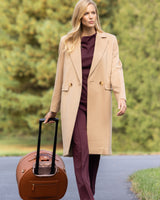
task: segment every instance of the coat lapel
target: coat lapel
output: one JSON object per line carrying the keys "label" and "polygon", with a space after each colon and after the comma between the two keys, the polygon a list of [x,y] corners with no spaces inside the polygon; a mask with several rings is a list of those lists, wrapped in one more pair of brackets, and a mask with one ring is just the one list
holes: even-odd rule
{"label": "coat lapel", "polygon": [[93,73],[98,63],[102,57],[105,50],[107,46],[107,40],[103,38],[106,38],[107,37],[106,34],[101,33],[97,32],[96,38],[95,45],[94,53],[91,67],[90,71],[89,76]]}
{"label": "coat lapel", "polygon": [[81,52],[81,47],[80,40],[79,40],[76,45],[74,49],[70,54],[71,59],[76,72],[79,79],[82,84],[82,67]]}
{"label": "coat lapel", "polygon": [[[107,46],[107,40],[103,39],[107,37],[105,34],[97,32],[96,38],[95,45],[94,53],[91,67],[90,71],[89,76],[92,74],[101,58],[102,57],[105,50]],[[70,54],[71,59],[76,72],[79,79],[82,84],[82,68],[81,51],[81,40],[79,40],[76,45],[74,49]]]}

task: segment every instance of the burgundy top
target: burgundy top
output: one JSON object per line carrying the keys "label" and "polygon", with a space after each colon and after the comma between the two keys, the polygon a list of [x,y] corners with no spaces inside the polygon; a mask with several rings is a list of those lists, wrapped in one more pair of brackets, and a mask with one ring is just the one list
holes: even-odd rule
{"label": "burgundy top", "polygon": [[84,110],[85,112],[87,109],[87,81],[90,69],[92,62],[94,50],[95,45],[96,33],[93,35],[89,36],[85,36],[81,38],[81,47],[82,63],[82,90],[80,104],[80,109]]}

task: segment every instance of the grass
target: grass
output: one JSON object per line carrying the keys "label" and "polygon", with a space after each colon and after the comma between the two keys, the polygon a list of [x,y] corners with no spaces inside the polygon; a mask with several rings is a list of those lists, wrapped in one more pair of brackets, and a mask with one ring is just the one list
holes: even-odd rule
{"label": "grass", "polygon": [[[0,156],[22,156],[27,154],[33,151],[36,151],[37,145],[37,137],[33,136],[26,136],[28,137],[22,136],[24,137],[16,136],[12,136],[8,137],[4,136],[1,135],[0,140]],[[41,149],[50,150],[51,152],[53,148],[52,145],[52,141],[44,137],[43,139],[42,137],[42,142]],[[57,149],[56,153],[60,155],[62,155],[62,147],[58,146],[57,145]]]}
{"label": "grass", "polygon": [[132,191],[136,193],[138,198],[141,200],[160,200],[160,168],[150,168],[152,169],[141,170],[136,172],[132,175],[130,176],[130,180],[132,183]]}
{"label": "grass", "polygon": [[[33,151],[36,151],[37,143],[37,136],[31,136],[33,135],[27,136],[17,136],[13,135],[7,136],[3,134],[0,134],[0,156],[22,156]],[[42,143],[41,149],[49,150],[52,151],[52,148],[53,140],[50,135],[49,137],[47,134],[42,134],[41,144]],[[160,152],[141,152],[130,151],[126,152],[113,152],[112,156],[113,155],[151,155],[160,154]],[[64,154],[63,153],[62,146],[59,145],[58,144],[56,153],[60,155]]]}
{"label": "grass", "polygon": [[[33,151],[36,151],[37,143],[37,136],[8,136],[0,134],[0,156],[22,156],[27,154]],[[48,136],[42,134],[41,144],[42,143],[41,149],[49,150],[52,151],[52,146],[53,140],[52,138],[48,138]],[[113,152],[113,155],[145,155],[160,154],[159,152],[132,152],[128,151],[130,152]],[[63,153],[62,146],[57,146],[57,149],[56,153],[60,155],[64,154]]]}

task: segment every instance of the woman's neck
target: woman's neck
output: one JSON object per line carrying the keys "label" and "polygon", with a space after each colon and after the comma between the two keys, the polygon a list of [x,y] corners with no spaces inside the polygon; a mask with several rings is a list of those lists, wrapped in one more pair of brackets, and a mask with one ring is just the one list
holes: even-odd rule
{"label": "woman's neck", "polygon": [[91,28],[93,29],[89,28],[85,27],[87,28],[83,28],[82,32],[81,37],[85,36],[89,36],[95,34],[96,32],[95,28]]}

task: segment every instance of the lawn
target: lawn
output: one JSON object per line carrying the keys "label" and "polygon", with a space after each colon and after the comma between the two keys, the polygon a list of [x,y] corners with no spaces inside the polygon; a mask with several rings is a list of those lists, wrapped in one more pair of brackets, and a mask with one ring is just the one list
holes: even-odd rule
{"label": "lawn", "polygon": [[[36,150],[37,144],[37,136],[10,136],[0,135],[0,156],[21,156],[26,155],[26,154]],[[49,150],[52,151],[53,146],[52,148],[53,138],[52,140],[51,136],[47,136],[46,134],[42,134],[42,140],[41,138],[42,145],[41,149]],[[129,152],[113,152],[113,155],[143,155],[154,154],[158,154],[155,152],[156,153],[150,152],[133,152],[127,151]],[[58,145],[57,148],[57,154],[62,155],[63,152],[62,147],[63,146]]]}
{"label": "lawn", "polygon": [[[22,156],[27,154],[33,151],[36,151],[37,143],[37,137],[33,136],[13,136],[8,137],[4,136],[1,135],[0,140],[0,156]],[[52,151],[52,141],[42,137],[42,144],[41,149],[49,150]],[[57,147],[57,154],[62,155],[62,147],[58,146]]]}
{"label": "lawn", "polygon": [[141,200],[160,200],[160,168],[150,168],[152,169],[141,170],[134,173],[134,174],[130,176],[130,179],[132,183],[132,191],[136,193],[138,198]]}

